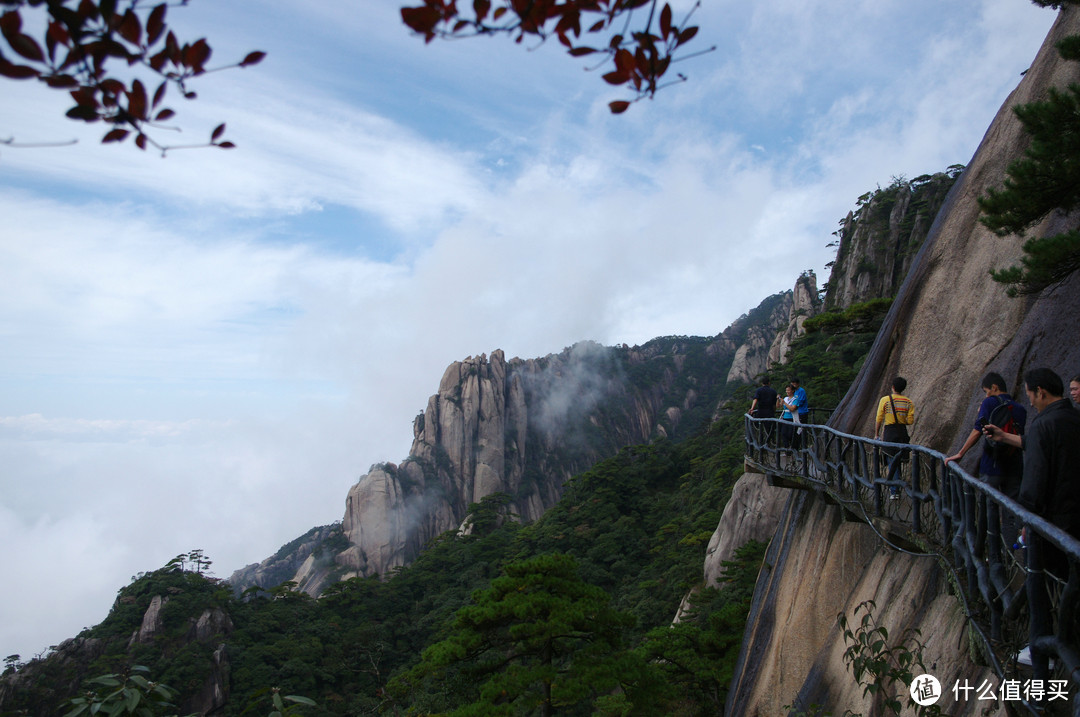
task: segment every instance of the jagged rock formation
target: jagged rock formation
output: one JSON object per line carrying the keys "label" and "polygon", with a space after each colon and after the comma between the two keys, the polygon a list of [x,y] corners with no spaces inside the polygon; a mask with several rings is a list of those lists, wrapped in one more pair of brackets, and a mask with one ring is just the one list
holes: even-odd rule
{"label": "jagged rock formation", "polygon": [[807,319],[820,312],[822,305],[819,295],[814,272],[810,271],[800,276],[794,287],[786,325],[783,330],[777,333],[770,347],[767,358],[767,364],[771,366],[785,361],[793,341],[804,333],[803,325]]}
{"label": "jagged rock formation", "polygon": [[859,198],[856,210],[849,213],[836,233],[839,237],[837,253],[825,291],[824,304],[825,309],[843,308],[872,299],[894,296],[910,269],[915,256],[927,236],[933,221],[962,168],[955,166],[947,171],[923,176],[910,181],[898,179],[887,188],[868,193]]}
{"label": "jagged rock formation", "polygon": [[470,505],[496,492],[510,495],[509,509],[526,521],[535,520],[558,500],[565,480],[624,447],[662,437],[677,438],[694,432],[710,417],[726,384],[749,381],[766,369],[779,335],[792,336],[815,305],[817,293],[812,273],[801,278],[794,291],[773,295],[714,338],[662,337],[641,346],[605,347],[588,341],[539,359],[507,359],[500,350],[449,365],[423,413],[414,420],[412,448],[404,462],[377,464],[350,489],[341,525],[314,529],[260,564],[237,571],[230,580],[238,592],[253,584],[268,588],[290,579],[315,596],[337,579],[384,574],[411,561],[431,538],[462,525]]}
{"label": "jagged rock formation", "polygon": [[344,572],[323,549],[328,546],[341,545],[342,530],[339,522],[333,525],[316,527],[281,548],[273,555],[260,563],[249,565],[233,573],[230,582],[241,589],[255,585],[271,588],[290,580],[320,587],[318,591],[338,578]]}
{"label": "jagged rock formation", "polygon": [[[948,453],[960,445],[968,431],[980,393],[977,385],[985,371],[998,370],[1015,386],[1024,369],[1047,365],[1066,376],[1080,365],[1080,346],[1064,318],[1080,315],[1080,274],[1034,298],[1010,299],[988,276],[989,269],[1016,263],[1022,251],[1018,239],[997,237],[979,224],[976,198],[1002,181],[1007,164],[1020,155],[1027,143],[1011,107],[1044,96],[1048,88],[1080,80],[1080,65],[1061,60],[1053,45],[1065,35],[1080,33],[1080,12],[1065,8],[1029,71],[996,117],[969,166],[952,189],[897,296],[855,384],[836,411],[830,424],[842,431],[866,435],[872,432],[876,401],[895,374],[909,378],[908,394],[922,410],[912,433],[912,440]],[[781,714],[784,704],[823,704],[836,712],[847,707],[861,712],[867,705],[842,661],[843,640],[834,623],[839,612],[850,616],[861,600],[876,599],[878,619],[894,634],[918,627],[926,641],[925,658],[944,685],[961,675],[975,681],[986,674],[969,660],[959,603],[947,594],[937,561],[884,551],[869,526],[843,522],[839,510],[803,493],[792,497],[771,545],[759,580],[726,713],[752,716]],[[949,694],[940,705],[947,714],[981,714],[987,703],[974,700],[953,704]],[[1077,226],[1077,218],[1051,216],[1033,231],[1039,235]]]}

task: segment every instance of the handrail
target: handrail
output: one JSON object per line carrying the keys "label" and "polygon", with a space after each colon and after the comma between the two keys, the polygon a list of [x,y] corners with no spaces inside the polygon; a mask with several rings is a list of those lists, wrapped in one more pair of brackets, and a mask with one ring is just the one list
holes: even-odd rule
{"label": "handrail", "polygon": [[[1031,645],[1033,679],[1060,686],[1067,681],[1070,697],[1080,689],[1080,612],[1080,541],[983,481],[968,474],[954,462],[946,466],[943,453],[915,444],[898,444],[846,434],[821,424],[795,424],[775,418],[745,416],[746,464],[758,472],[778,476],[827,494],[849,512],[873,527],[893,548],[933,556],[951,573],[972,624],[984,644],[985,656],[1000,679],[1013,678],[1019,673],[1014,655],[1025,645]],[[782,430],[801,430],[793,446],[780,446]],[[1027,526],[1027,547],[1012,549],[1021,525]],[[1046,703],[1020,699],[1033,713],[1042,714]],[[1080,700],[1071,700],[1073,714],[1080,716]],[[898,492],[897,500],[885,495]]]}

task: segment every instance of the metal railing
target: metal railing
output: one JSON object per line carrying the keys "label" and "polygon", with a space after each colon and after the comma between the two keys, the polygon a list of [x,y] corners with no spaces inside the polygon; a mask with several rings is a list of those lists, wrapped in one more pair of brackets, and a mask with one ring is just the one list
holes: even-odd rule
{"label": "metal railing", "polygon": [[[889,545],[904,551],[932,556],[947,570],[983,647],[983,658],[1003,681],[1025,676],[1025,683],[1044,686],[1045,695],[1020,694],[1017,699],[1034,713],[1080,714],[1080,700],[1076,697],[1080,683],[1080,614],[1077,610],[1080,593],[1080,542],[985,482],[966,473],[955,463],[945,465],[945,455],[923,446],[890,443],[847,434],[819,424],[797,426],[789,421],[746,416],[745,420],[746,462],[749,469],[788,481],[788,485],[822,491],[852,515],[872,526]],[[1031,652],[1030,676],[1016,660],[1017,653],[1027,645]],[[1021,526],[1026,526],[1026,546],[1015,546]]]}

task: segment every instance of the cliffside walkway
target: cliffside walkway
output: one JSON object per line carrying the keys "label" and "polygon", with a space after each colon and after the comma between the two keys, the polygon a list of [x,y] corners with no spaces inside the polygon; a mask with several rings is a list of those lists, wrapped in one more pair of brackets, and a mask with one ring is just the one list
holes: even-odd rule
{"label": "cliffside walkway", "polygon": [[[824,425],[803,425],[799,450],[780,448],[780,426],[793,424],[775,419],[757,419],[745,416],[745,470],[765,474],[773,485],[814,491],[842,508],[849,518],[867,523],[888,543],[897,549],[935,557],[950,574],[975,630],[981,635],[986,660],[1001,678],[1014,679],[1028,669],[1017,665],[1017,654],[1026,646],[1031,646],[1031,680],[1068,680],[1070,696],[1080,688],[1080,613],[1080,542],[986,483],[966,473],[954,463],[945,466],[945,455],[923,446],[894,444],[842,433]],[[1027,547],[1013,549],[1021,525],[1027,525]],[[1070,700],[1073,715],[1080,715],[1080,700]],[[907,461],[894,451],[909,448]]]}

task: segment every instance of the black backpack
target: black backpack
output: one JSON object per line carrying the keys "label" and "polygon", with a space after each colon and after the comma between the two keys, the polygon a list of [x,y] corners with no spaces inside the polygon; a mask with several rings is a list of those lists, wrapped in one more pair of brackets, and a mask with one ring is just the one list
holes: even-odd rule
{"label": "black backpack", "polygon": [[[1013,415],[1013,408],[1014,402],[998,396],[999,404],[992,409],[986,423],[991,424],[1000,428],[1003,432],[1011,434],[1019,434],[1019,426]],[[988,436],[984,436],[986,447],[995,461],[1001,458],[1014,455],[1018,450],[1015,446],[997,442]]]}

